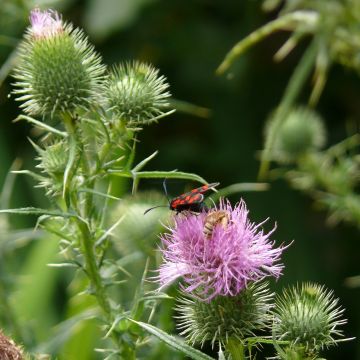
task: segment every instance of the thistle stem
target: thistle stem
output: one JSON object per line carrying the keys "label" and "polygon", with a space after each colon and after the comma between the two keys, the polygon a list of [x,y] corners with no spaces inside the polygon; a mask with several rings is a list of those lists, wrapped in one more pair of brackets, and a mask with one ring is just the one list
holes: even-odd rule
{"label": "thistle stem", "polygon": [[[81,248],[85,262],[85,271],[91,284],[92,289],[99,305],[103,312],[108,325],[111,327],[115,319],[110,303],[108,299],[103,281],[100,274],[100,269],[98,265],[94,245],[95,241],[95,237],[90,227],[93,210],[93,197],[91,193],[86,191],[83,206],[79,207],[78,200],[78,194],[75,189],[76,196],[72,197],[73,206],[79,214],[79,217],[75,219],[76,223],[81,235],[80,240]],[[79,150],[79,154],[81,158],[82,171],[85,178],[92,178],[91,167],[87,158],[84,147],[77,133],[73,118],[65,114],[63,118],[65,127],[69,135],[69,139],[75,142]],[[120,338],[114,330],[111,335],[119,350],[122,348]],[[86,184],[91,191],[95,186],[95,180],[92,180]],[[75,171],[71,171],[68,176],[73,176]],[[68,184],[72,183],[70,177]],[[70,193],[75,190],[69,189]]]}

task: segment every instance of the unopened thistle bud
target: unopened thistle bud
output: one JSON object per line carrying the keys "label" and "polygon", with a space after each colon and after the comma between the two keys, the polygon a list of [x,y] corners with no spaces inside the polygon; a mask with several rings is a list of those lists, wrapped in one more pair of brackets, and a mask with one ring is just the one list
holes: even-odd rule
{"label": "unopened thistle bud", "polygon": [[342,336],[342,331],[338,329],[339,326],[345,324],[347,320],[341,319],[343,311],[338,305],[338,299],[335,299],[332,291],[328,291],[322,286],[311,283],[306,283],[285,290],[282,295],[276,299],[276,305],[273,311],[274,318],[273,329],[273,334],[277,340],[282,340],[289,341],[289,345],[287,351],[298,351],[301,355],[311,356],[315,355],[322,349],[333,345],[337,342],[336,337]]}
{"label": "unopened thistle bud", "polygon": [[225,346],[229,339],[235,339],[241,343],[247,336],[254,336],[254,332],[268,328],[270,319],[269,312],[272,307],[272,302],[273,294],[269,291],[267,282],[259,282],[257,283],[251,283],[236,296],[218,296],[214,298],[209,302],[205,302],[195,297],[184,292],[178,303],[177,310],[180,314],[178,317],[179,323],[179,328],[190,344],[199,344],[203,346],[205,342],[210,341],[213,347],[218,342]]}
{"label": "unopened thistle bud", "polygon": [[159,76],[159,71],[150,65],[138,62],[130,63],[122,64],[114,68],[107,83],[107,96],[110,108],[114,113],[116,117],[128,124],[132,125],[150,123],[165,114],[166,109],[168,109],[169,104],[167,100],[171,95],[167,90],[169,86],[164,76]]}
{"label": "unopened thistle bud", "polygon": [[40,161],[39,167],[43,169],[44,173],[55,175],[59,175],[64,173],[67,164],[68,158],[68,146],[66,142],[62,141],[59,141],[47,146],[45,149],[41,150],[37,148],[40,156],[38,158]]}
{"label": "unopened thistle bud", "polygon": [[30,19],[31,24],[20,47],[19,56],[19,64],[15,70],[14,78],[18,81],[14,84],[17,88],[14,92],[17,96],[17,100],[25,102],[21,105],[25,112],[31,115],[51,116],[55,114],[67,112],[72,113],[79,108],[87,108],[91,103],[98,101],[105,67],[101,64],[101,57],[95,53],[93,46],[89,44],[87,39],[81,30],[75,29],[69,24],[64,24],[59,14],[52,10],[43,11],[36,9],[31,12]]}
{"label": "unopened thistle bud", "polygon": [[[298,157],[307,152],[319,149],[324,146],[326,139],[326,133],[324,124],[322,118],[313,110],[303,107],[299,107],[291,111],[280,126],[275,135],[276,137],[273,152],[274,156],[279,162],[296,160]],[[271,131],[271,127],[275,125],[275,119],[270,119],[267,130],[267,134]]]}
{"label": "unopened thistle bud", "polygon": [[47,191],[47,195],[52,196],[60,195],[62,191],[63,179],[65,169],[67,165],[68,159],[68,144],[63,141],[59,141],[46,146],[44,149],[40,147],[33,143],[33,145],[38,153],[37,159],[39,162],[37,167],[41,169],[44,174],[41,179],[42,179],[39,184],[40,187],[44,187]]}

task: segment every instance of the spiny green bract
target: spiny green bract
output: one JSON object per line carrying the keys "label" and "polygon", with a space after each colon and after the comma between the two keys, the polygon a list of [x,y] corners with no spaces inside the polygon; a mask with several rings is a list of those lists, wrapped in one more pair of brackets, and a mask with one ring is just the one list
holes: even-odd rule
{"label": "spiny green bract", "polygon": [[327,290],[322,286],[311,283],[304,283],[304,284],[284,290],[282,295],[276,298],[276,305],[273,311],[274,318],[273,333],[278,340],[290,341],[290,348],[298,348],[308,356],[315,354],[320,350],[336,343],[335,337],[342,336],[342,331],[338,330],[338,326],[346,323],[346,320],[339,319],[344,311],[337,306],[339,300],[334,298],[333,293]]}
{"label": "spiny green bract", "polygon": [[58,113],[67,112],[72,113],[78,108],[86,108],[91,104],[99,102],[105,68],[101,63],[101,57],[95,53],[93,46],[89,44],[87,39],[81,30],[77,29],[73,30],[71,25],[65,25],[63,31],[48,37],[37,38],[29,31],[20,47],[19,64],[15,70],[14,76],[17,81],[14,85],[19,89],[13,91],[17,96],[17,100],[25,102],[21,105],[25,112],[31,115],[52,116]]}
{"label": "spiny green bract", "polygon": [[128,124],[141,124],[148,123],[155,120],[165,114],[165,109],[170,105],[167,101],[171,94],[167,91],[169,86],[164,76],[158,76],[159,71],[150,65],[138,62],[122,64],[114,68],[107,83],[107,96],[110,108],[119,119],[124,121]]}
{"label": "spiny green bract", "polygon": [[268,283],[251,283],[236,296],[217,296],[209,302],[205,302],[195,297],[190,297],[188,293],[183,293],[183,297],[178,300],[177,311],[181,314],[178,316],[179,324],[178,326],[181,331],[181,335],[186,336],[187,341],[192,344],[201,344],[202,347],[206,341],[211,341],[213,347],[217,341],[224,345],[232,338],[242,341],[249,336],[254,336],[255,330],[263,330],[267,328],[270,320],[269,311],[272,306],[272,302],[273,294],[269,292]]}

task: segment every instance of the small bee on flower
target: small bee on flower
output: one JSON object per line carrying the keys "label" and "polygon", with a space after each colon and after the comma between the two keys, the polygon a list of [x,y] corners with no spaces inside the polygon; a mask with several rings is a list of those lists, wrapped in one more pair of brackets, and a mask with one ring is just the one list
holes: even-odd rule
{"label": "small bee on flower", "polygon": [[214,230],[217,225],[219,225],[225,230],[227,227],[230,221],[230,215],[228,211],[224,210],[216,210],[214,211],[210,211],[206,216],[204,220],[204,224],[203,233],[206,239],[211,239]]}

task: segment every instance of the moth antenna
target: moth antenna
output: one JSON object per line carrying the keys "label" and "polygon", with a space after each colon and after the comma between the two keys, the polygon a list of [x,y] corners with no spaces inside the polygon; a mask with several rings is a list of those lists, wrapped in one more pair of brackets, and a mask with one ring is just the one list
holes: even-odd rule
{"label": "moth antenna", "polygon": [[169,207],[166,205],[158,205],[160,206],[155,206],[148,209],[144,212],[144,216],[145,215],[150,211],[156,208],[165,207]]}
{"label": "moth antenna", "polygon": [[166,183],[167,178],[164,178],[163,185],[164,191],[169,204],[170,206],[170,199],[168,195]]}

